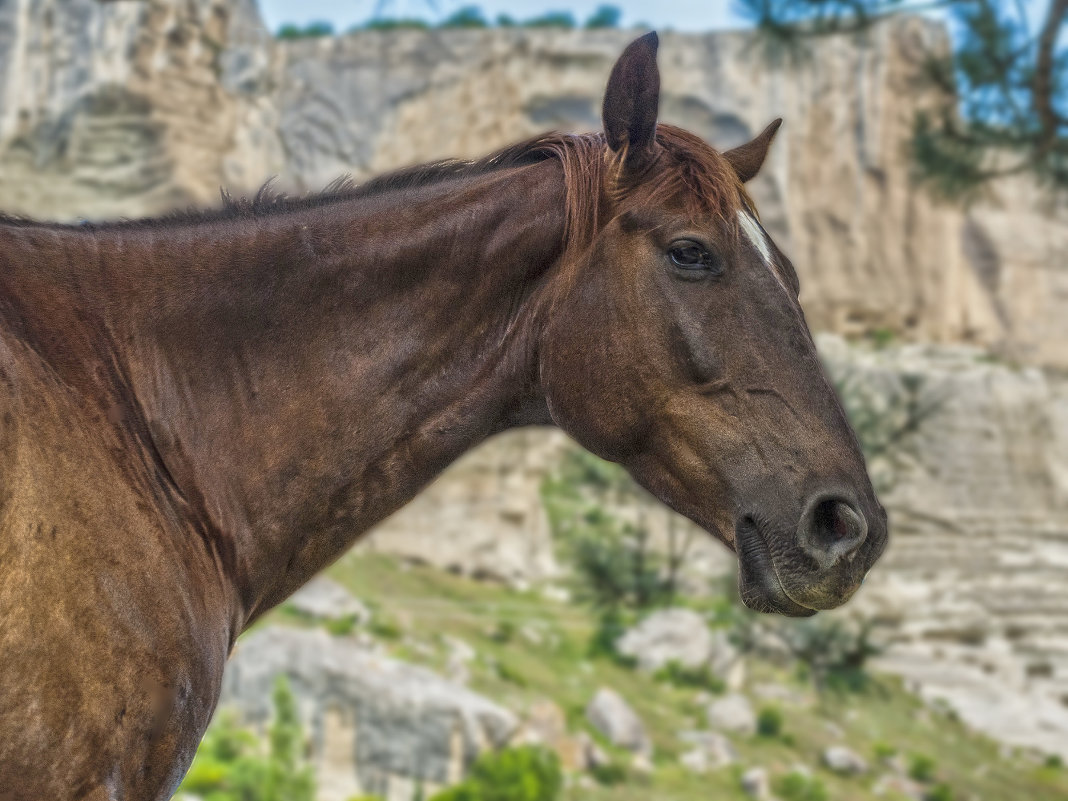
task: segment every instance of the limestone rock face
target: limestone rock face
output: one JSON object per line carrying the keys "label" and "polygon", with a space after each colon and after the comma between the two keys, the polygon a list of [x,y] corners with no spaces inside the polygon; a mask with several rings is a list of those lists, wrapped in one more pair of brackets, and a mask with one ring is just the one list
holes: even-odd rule
{"label": "limestone rock face", "polygon": [[506,744],[518,725],[513,714],[469,690],[447,681],[433,672],[365,650],[349,640],[331,637],[323,631],[268,627],[241,640],[225,672],[220,706],[236,708],[244,721],[254,726],[267,726],[271,713],[271,693],[278,675],[287,676],[310,739],[321,799],[339,801],[361,794],[378,795],[390,801],[409,801],[416,787],[422,785],[429,795],[442,786],[458,782],[479,752]]}

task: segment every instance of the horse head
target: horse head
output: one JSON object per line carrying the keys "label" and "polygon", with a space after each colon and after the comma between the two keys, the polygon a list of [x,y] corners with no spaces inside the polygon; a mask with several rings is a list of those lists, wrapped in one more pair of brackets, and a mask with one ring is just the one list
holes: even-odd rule
{"label": "horse head", "polygon": [[794,268],[765,231],[745,187],[763,163],[780,121],[743,146],[721,154],[692,134],[657,122],[659,86],[655,33],[631,43],[612,70],[603,104],[603,156],[583,175],[568,180],[596,181],[594,198],[585,209],[569,209],[569,218],[592,220],[583,236],[575,233],[553,281],[551,311],[539,345],[540,373],[552,420],[593,453],[624,465],[637,481],[670,507],[689,517],[738,553],[741,597],[751,608],[798,616],[837,606],[849,599],[887,544],[887,518],[874,492],[857,439],[823,371],[798,298],[799,284]]}

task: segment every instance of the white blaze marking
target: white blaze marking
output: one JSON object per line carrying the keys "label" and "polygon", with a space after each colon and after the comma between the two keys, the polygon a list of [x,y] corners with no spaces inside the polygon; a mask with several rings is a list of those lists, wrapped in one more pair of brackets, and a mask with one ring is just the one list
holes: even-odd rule
{"label": "white blaze marking", "polygon": [[744,210],[739,210],[738,214],[742,229],[760,254],[768,267],[772,267],[772,262],[770,248],[761,228],[757,222]]}

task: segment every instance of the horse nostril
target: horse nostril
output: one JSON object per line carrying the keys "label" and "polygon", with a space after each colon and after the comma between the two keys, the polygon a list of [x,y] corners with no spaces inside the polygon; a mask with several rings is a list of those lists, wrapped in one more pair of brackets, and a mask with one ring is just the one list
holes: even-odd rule
{"label": "horse nostril", "polygon": [[823,497],[811,502],[802,518],[798,531],[799,544],[806,553],[817,561],[821,569],[828,569],[840,559],[849,557],[854,554],[865,540],[868,529],[866,520],[857,510],[855,505],[841,498]]}

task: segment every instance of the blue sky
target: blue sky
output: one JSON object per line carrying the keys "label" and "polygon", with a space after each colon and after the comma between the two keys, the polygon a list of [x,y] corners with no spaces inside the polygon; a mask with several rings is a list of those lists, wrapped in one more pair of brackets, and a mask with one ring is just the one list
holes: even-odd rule
{"label": "blue sky", "polygon": [[[623,24],[628,26],[642,23],[656,28],[694,31],[744,27],[747,22],[733,11],[735,0],[422,0],[386,0],[385,16],[396,17],[415,16],[435,21],[465,5],[479,5],[491,20],[502,12],[519,19],[534,17],[550,11],[570,10],[580,22],[605,1],[623,10]],[[269,29],[275,30],[284,23],[306,24],[313,21],[329,21],[340,31],[371,18],[378,0],[257,0]],[[1022,0],[1032,27],[1041,20],[1050,0]]]}

